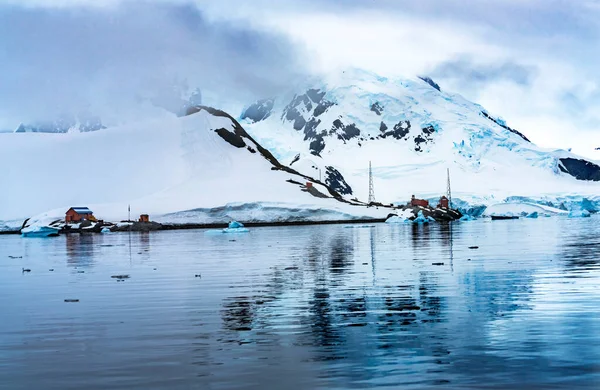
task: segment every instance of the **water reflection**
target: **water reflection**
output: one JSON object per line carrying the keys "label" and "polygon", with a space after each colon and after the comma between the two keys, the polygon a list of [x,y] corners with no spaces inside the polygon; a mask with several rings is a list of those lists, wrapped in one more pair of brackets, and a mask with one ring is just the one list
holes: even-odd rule
{"label": "water reflection", "polygon": [[83,268],[93,266],[95,252],[97,248],[96,243],[96,234],[69,234],[65,236],[66,253],[68,266],[77,267],[81,267]]}
{"label": "water reflection", "polygon": [[[46,250],[68,267],[93,266],[98,275],[86,272],[86,283],[68,284],[69,293],[82,298],[78,306],[48,300],[65,290],[64,282],[44,274],[35,286],[26,284],[36,273],[14,280],[0,274],[1,296],[33,295],[15,302],[0,298],[12,321],[0,323],[0,332],[9,341],[0,345],[0,377],[12,378],[13,388],[74,388],[78,386],[46,386],[49,374],[69,380],[84,378],[88,388],[105,388],[111,385],[108,372],[130,388],[272,388],[274,377],[280,388],[362,388],[384,386],[392,388],[479,388],[483,385],[498,388],[566,388],[593,387],[599,383],[600,347],[599,293],[595,287],[600,279],[597,256],[600,228],[593,232],[583,225],[565,235],[556,235],[552,246],[545,240],[564,230],[559,219],[540,225],[521,220],[511,225],[487,223],[408,225],[345,229],[337,226],[255,229],[249,235],[231,240],[205,236],[202,232],[172,232],[123,235],[73,235],[48,242]],[[134,277],[125,283],[116,283],[105,275],[124,268]],[[160,265],[156,271],[148,267],[147,260]],[[29,241],[28,253],[36,251],[34,241]],[[467,249],[475,240],[480,250]],[[92,358],[93,366],[80,363]],[[202,278],[194,278],[194,272],[202,272]],[[46,351],[53,351],[53,359],[48,359]]]}

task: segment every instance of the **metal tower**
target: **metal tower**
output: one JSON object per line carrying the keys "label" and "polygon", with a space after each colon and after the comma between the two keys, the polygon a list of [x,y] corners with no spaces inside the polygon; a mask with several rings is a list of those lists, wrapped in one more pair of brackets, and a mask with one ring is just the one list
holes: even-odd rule
{"label": "metal tower", "polygon": [[369,161],[369,192],[368,203],[370,204],[374,202],[375,202],[375,196],[374,191],[373,178],[371,165],[371,161]]}
{"label": "metal tower", "polygon": [[447,172],[447,197],[449,201],[449,208],[452,209],[452,199],[451,186],[449,169],[448,167]]}

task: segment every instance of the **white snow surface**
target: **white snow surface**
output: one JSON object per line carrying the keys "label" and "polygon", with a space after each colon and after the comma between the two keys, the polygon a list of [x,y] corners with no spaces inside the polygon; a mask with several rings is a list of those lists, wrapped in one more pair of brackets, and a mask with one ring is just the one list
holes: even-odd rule
{"label": "white snow surface", "polygon": [[[306,82],[287,94],[276,99],[272,113],[267,119],[255,123],[247,118],[240,122],[258,142],[272,151],[281,161],[289,164],[299,152],[306,163],[300,164],[304,172],[316,171],[312,166],[334,166],[344,177],[353,190],[353,196],[365,201],[368,197],[368,165],[372,161],[376,199],[383,203],[406,203],[412,194],[425,199],[438,197],[446,192],[446,169],[450,169],[454,197],[475,204],[491,205],[515,196],[551,200],[572,197],[586,197],[591,200],[600,201],[600,183],[580,181],[560,171],[558,157],[582,158],[566,151],[543,149],[498,125],[481,114],[484,108],[463,98],[459,95],[437,90],[418,78],[406,79],[390,79],[360,70],[351,69]],[[319,156],[310,155],[310,139],[306,140],[304,132],[293,129],[293,122],[284,118],[285,108],[295,96],[305,93],[310,87],[325,93],[324,99],[335,104],[317,117],[300,104],[299,111],[308,122],[313,117],[320,122],[315,132],[331,132],[333,120],[340,119],[347,125],[353,123],[360,129],[362,138],[343,140],[334,135],[325,137],[325,147]],[[391,137],[379,139],[381,121],[390,129],[401,120],[409,120],[412,125],[407,139],[398,140]],[[415,139],[425,126],[433,126],[436,130],[421,152],[415,150]],[[381,116],[371,110],[373,103],[379,103],[383,108]],[[517,129],[526,135],[526,129]]]}
{"label": "white snow surface", "polygon": [[546,215],[550,216],[559,215],[568,215],[570,212],[547,206],[535,204],[514,202],[515,203],[500,203],[489,206],[485,211],[483,215],[486,216],[524,216],[536,212],[540,215]]}
{"label": "white snow surface", "polygon": [[[221,222],[221,217],[243,221],[275,221],[289,219],[312,220],[366,217],[386,218],[388,210],[347,205],[334,199],[320,199],[300,190],[300,186],[286,182],[289,178],[304,183],[301,177],[284,172],[271,170],[272,164],[258,153],[251,153],[245,148],[235,148],[213,131],[222,127],[233,132],[233,123],[229,118],[214,116],[204,110],[191,116],[180,118],[170,115],[135,125],[86,133],[60,134],[0,134],[0,181],[3,185],[0,194],[0,221],[21,221],[33,215],[32,222],[41,223],[63,218],[68,208],[74,206],[91,208],[98,220],[119,221],[127,218],[130,203],[132,219],[143,213],[150,214],[151,219],[163,222],[181,222],[202,223]],[[316,188],[327,195],[327,190],[316,183]],[[222,209],[230,211],[219,214]]]}

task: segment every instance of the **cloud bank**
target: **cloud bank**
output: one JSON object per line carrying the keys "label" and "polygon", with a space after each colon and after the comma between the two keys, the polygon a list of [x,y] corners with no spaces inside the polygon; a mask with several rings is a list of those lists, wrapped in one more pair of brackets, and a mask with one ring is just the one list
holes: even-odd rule
{"label": "cloud bank", "polygon": [[187,2],[174,3],[129,1],[125,2],[96,2],[93,7],[87,2],[73,0],[65,2],[46,2],[41,1],[24,1],[17,5],[0,5],[0,129],[22,122],[53,118],[59,113],[91,112],[104,118],[124,116],[142,100],[161,99],[161,103],[175,105],[184,91],[197,88],[213,90],[223,96],[245,100],[277,93],[290,79],[303,71],[297,61],[297,52],[283,36],[254,30],[232,21],[209,21],[195,5]]}

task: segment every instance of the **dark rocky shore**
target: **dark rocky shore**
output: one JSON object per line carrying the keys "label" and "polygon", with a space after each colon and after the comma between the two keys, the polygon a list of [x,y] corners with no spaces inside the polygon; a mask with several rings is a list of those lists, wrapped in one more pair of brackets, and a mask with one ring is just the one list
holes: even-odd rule
{"label": "dark rocky shore", "polygon": [[[123,221],[119,223],[100,221],[95,222],[85,221],[80,224],[76,228],[72,225],[65,224],[63,220],[57,220],[49,225],[60,228],[60,234],[87,234],[102,233],[103,230],[107,229],[111,232],[145,232],[165,230],[213,229],[226,227],[229,221],[225,221],[218,223],[186,223],[182,224],[150,222],[128,221]],[[416,219],[421,211],[424,217],[431,217],[438,222],[448,222],[460,219],[463,215],[457,210],[415,206],[417,207],[410,207],[392,208],[388,206],[380,205],[374,205],[370,207],[382,207],[389,208],[390,211],[386,218],[370,218],[322,221],[289,221],[267,222],[243,222],[246,227],[291,226],[346,224],[383,223],[389,218],[396,215],[395,211],[402,210],[402,211],[411,210],[413,214],[412,219]],[[20,234],[20,229],[11,231],[0,231],[0,234]],[[27,223],[28,219],[23,224],[24,227]]]}

